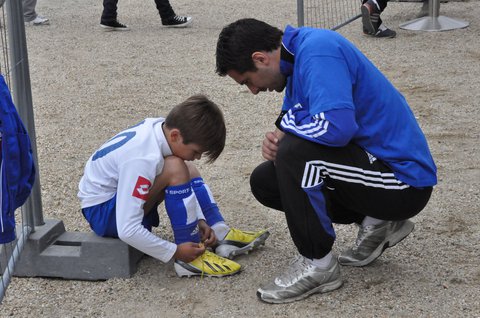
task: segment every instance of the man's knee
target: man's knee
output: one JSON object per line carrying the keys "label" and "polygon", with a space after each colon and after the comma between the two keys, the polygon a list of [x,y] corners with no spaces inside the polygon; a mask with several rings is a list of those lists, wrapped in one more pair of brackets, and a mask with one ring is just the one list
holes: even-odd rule
{"label": "man's knee", "polygon": [[314,144],[311,142],[293,135],[286,134],[279,144],[279,145],[276,157],[276,164],[282,166],[287,165],[287,166],[291,165],[293,160],[301,160],[306,156],[310,156],[308,153],[312,146],[317,148],[322,146],[318,144]]}
{"label": "man's knee", "polygon": [[283,210],[280,197],[277,180],[275,168],[274,164],[270,161],[266,161],[261,164],[255,168],[250,177],[250,183],[251,191],[255,198],[262,204],[268,207],[278,210]]}
{"label": "man's knee", "polygon": [[250,177],[250,186],[252,190],[252,192],[256,192],[257,189],[260,189],[265,187],[266,186],[266,182],[276,178],[275,175],[275,170],[273,165],[271,161],[266,161],[261,164],[254,169]]}

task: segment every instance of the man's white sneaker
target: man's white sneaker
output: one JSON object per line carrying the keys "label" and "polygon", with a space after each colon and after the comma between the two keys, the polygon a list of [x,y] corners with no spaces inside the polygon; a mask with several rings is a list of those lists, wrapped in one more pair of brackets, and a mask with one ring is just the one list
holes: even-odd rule
{"label": "man's white sneaker", "polygon": [[257,291],[257,297],[261,300],[268,303],[286,303],[304,299],[315,293],[325,293],[340,288],[343,283],[341,278],[340,267],[335,256],[331,261],[327,269],[322,269],[315,266],[302,255],[298,255],[291,263],[284,273],[278,276],[271,282],[261,287]]}
{"label": "man's white sneaker", "polygon": [[27,22],[25,22],[25,25],[35,26],[48,25],[50,24],[49,19],[45,17],[38,15],[37,16],[34,20]]}
{"label": "man's white sneaker", "polygon": [[401,241],[411,233],[414,228],[414,223],[408,220],[401,221],[387,221],[377,225],[359,226],[359,230],[356,241],[353,247],[343,252],[339,255],[338,260],[341,265],[352,266],[364,266],[369,264],[379,257],[386,248],[392,247]]}

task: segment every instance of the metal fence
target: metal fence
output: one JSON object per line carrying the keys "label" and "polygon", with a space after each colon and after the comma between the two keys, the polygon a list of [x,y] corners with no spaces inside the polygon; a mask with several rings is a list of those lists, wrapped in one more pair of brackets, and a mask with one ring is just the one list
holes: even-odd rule
{"label": "metal fence", "polygon": [[297,0],[297,10],[298,26],[308,26],[312,27],[336,30],[360,17],[360,8],[362,1],[360,0]]}
{"label": "metal fence", "polygon": [[[360,8],[362,0],[297,0],[297,18],[298,26],[305,26],[335,30],[337,30],[361,17]],[[444,31],[467,27],[469,22],[458,19],[440,15],[440,3],[448,0],[390,0],[398,2],[416,2],[423,3],[422,11],[419,13],[419,17],[411,21],[400,24],[400,28],[409,30],[420,31]],[[459,2],[466,0],[452,0]]]}
{"label": "metal fence", "polygon": [[[35,161],[37,160],[33,114],[32,99],[26,42],[22,5],[21,0],[0,0],[0,46],[1,51],[0,62],[0,73],[4,78],[9,88],[18,112],[28,132],[32,141],[33,156]],[[38,167],[37,170],[37,180],[34,185],[30,196],[23,206],[15,211],[16,229],[16,239],[8,243],[0,244],[0,302],[2,301],[15,270],[20,255],[29,236],[34,230],[34,225],[43,223],[43,218],[40,194],[40,185],[38,178]],[[33,210],[37,211],[34,216]],[[0,204],[2,202],[0,194]]]}

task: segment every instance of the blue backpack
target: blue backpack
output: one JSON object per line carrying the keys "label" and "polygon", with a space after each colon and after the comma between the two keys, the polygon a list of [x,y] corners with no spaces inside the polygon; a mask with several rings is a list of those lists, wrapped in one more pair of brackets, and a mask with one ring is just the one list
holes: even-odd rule
{"label": "blue backpack", "polygon": [[0,194],[1,210],[0,219],[0,244],[11,242],[16,239],[15,228],[15,210],[24,204],[31,192],[35,179],[35,167],[30,139],[13,103],[10,93],[3,76],[0,74],[0,180],[1,189]]}

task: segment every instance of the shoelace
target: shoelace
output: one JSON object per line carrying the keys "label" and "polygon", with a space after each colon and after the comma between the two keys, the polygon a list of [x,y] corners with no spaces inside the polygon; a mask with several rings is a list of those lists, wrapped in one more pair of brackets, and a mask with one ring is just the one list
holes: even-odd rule
{"label": "shoelace", "polygon": [[178,22],[183,23],[185,23],[187,20],[187,18],[183,16],[175,16],[173,19]]}
{"label": "shoelace", "polygon": [[[202,280],[203,280],[205,271],[205,258],[204,258],[207,252],[206,249],[205,251],[201,256],[202,263],[202,267],[201,271],[202,271],[200,278]],[[200,245],[203,246],[203,242],[201,242]]]}
{"label": "shoelace", "polygon": [[115,24],[116,23],[118,27],[126,27],[126,25],[121,23],[117,20],[115,20]]}
{"label": "shoelace", "polygon": [[224,259],[214,253],[213,253],[206,251],[201,255],[202,265],[201,271],[202,271],[200,278],[202,279],[204,278],[205,268],[205,257],[207,253],[208,252],[210,260],[214,263],[222,264],[224,263]]}
{"label": "shoelace", "polygon": [[283,283],[289,285],[293,284],[297,279],[303,272],[303,269],[307,264],[304,257],[300,255],[297,255],[290,263],[288,267],[284,273],[280,276],[276,277]]}
{"label": "shoelace", "polygon": [[373,229],[373,226],[372,226],[368,225],[370,226],[364,226],[366,227],[359,226],[360,228],[355,244],[353,248],[356,250],[363,241],[367,235],[371,233]]}

